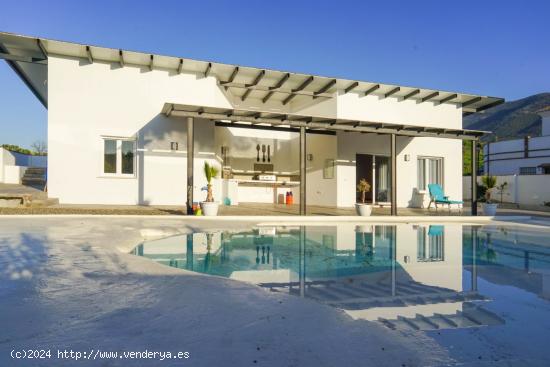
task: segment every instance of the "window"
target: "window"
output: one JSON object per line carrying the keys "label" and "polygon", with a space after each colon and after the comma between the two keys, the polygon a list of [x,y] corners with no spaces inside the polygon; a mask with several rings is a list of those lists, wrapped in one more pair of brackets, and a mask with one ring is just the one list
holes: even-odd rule
{"label": "window", "polygon": [[429,262],[444,261],[444,234],[442,226],[430,226],[428,231],[426,227],[418,227],[417,232],[417,262]]}
{"label": "window", "polygon": [[535,175],[537,174],[537,170],[536,167],[520,167],[520,175]]}
{"label": "window", "polygon": [[133,176],[135,171],[135,141],[126,139],[117,139],[105,138],[104,141],[103,164],[103,173],[110,175]]}
{"label": "window", "polygon": [[117,159],[117,154],[116,150],[117,140],[104,140],[104,173],[116,173]]}
{"label": "window", "polygon": [[427,190],[428,184],[436,184],[443,185],[443,158],[435,157],[419,157],[417,164],[417,186],[418,190]]}

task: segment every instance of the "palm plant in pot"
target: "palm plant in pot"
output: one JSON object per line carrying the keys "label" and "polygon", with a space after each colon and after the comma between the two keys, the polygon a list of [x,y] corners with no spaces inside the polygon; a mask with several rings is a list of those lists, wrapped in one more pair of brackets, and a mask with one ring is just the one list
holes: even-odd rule
{"label": "palm plant in pot", "polygon": [[212,165],[205,161],[204,166],[204,171],[205,177],[207,181],[207,196],[206,200],[200,203],[201,208],[204,216],[216,216],[218,211],[219,203],[214,201],[212,190],[212,179],[217,177],[219,172],[218,168]]}
{"label": "palm plant in pot", "polygon": [[361,202],[355,204],[356,211],[359,216],[370,216],[372,211],[372,205],[365,203],[366,199],[366,193],[370,191],[371,186],[366,179],[362,178],[357,185],[357,190],[361,196]]}
{"label": "palm plant in pot", "polygon": [[486,175],[482,177],[482,184],[485,189],[485,194],[484,201],[482,206],[484,215],[491,216],[495,216],[498,204],[493,202],[491,196],[492,196],[492,192],[496,186],[497,180],[496,176]]}

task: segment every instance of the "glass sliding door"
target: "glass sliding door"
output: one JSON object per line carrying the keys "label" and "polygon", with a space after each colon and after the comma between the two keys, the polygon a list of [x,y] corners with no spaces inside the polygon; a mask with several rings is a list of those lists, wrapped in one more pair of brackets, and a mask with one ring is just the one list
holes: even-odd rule
{"label": "glass sliding door", "polygon": [[391,179],[390,162],[390,158],[385,156],[378,156],[374,156],[374,175],[376,178],[375,186],[373,191],[377,202],[382,203],[386,203],[391,201]]}
{"label": "glass sliding door", "polygon": [[[365,178],[371,185],[371,189],[366,196],[366,201],[369,203],[389,203],[391,200],[391,181],[390,158],[386,156],[367,154],[356,154],[356,185],[361,178]],[[359,203],[359,193],[357,196],[357,200]]]}

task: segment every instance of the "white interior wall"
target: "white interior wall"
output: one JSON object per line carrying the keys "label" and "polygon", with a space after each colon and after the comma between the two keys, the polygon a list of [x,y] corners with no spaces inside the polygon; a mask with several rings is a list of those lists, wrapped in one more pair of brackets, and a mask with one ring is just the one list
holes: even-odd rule
{"label": "white interior wall", "polygon": [[307,154],[311,154],[312,160],[307,162],[306,189],[306,205],[332,206],[336,206],[337,200],[337,182],[336,169],[335,167],[334,178],[324,178],[323,173],[326,159],[336,159],[337,155],[337,137],[334,135],[306,134],[306,150]]}

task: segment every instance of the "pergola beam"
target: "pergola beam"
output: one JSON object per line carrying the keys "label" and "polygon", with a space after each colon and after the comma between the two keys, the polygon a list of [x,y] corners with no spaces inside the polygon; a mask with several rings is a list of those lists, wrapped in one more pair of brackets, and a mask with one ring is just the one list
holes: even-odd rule
{"label": "pergola beam", "polygon": [[252,82],[253,83],[245,84],[246,87],[252,87],[258,85],[258,83],[262,80],[266,73],[266,71],[265,70],[261,70]]}
{"label": "pergola beam", "polygon": [[296,88],[291,90],[294,93],[300,91],[301,91],[307,87],[312,81],[313,83],[314,77],[312,76],[310,76],[301,84]]}
{"label": "pergola beam", "polygon": [[270,91],[263,97],[262,102],[265,103],[271,98],[274,93],[273,91]]}
{"label": "pergola beam", "polygon": [[450,101],[458,97],[458,95],[456,94],[452,94],[436,102],[436,105],[439,105]]}
{"label": "pergola beam", "polygon": [[379,89],[380,88],[380,84],[377,84],[375,85],[364,92],[364,96],[366,96]]}
{"label": "pergola beam", "polygon": [[401,89],[400,87],[396,87],[392,89],[391,90],[384,94],[384,98],[387,98],[392,95],[400,91]]}
{"label": "pergola beam", "polygon": [[[244,85],[247,87],[252,87],[257,85],[265,75],[265,70],[261,70],[252,82],[253,83],[247,84]],[[241,101],[245,101],[252,90],[251,88],[248,88],[244,93],[241,98]]]}
{"label": "pergola beam", "polygon": [[499,99],[497,100],[481,106],[476,109],[475,112],[479,112],[487,109],[501,104],[505,102],[504,101],[503,99]]}
{"label": "pergola beam", "polygon": [[353,90],[354,89],[360,84],[356,81],[356,82],[351,83],[349,86],[344,89],[344,93],[346,94]]}
{"label": "pergola beam", "polygon": [[37,44],[42,53],[45,59],[46,58],[48,57],[48,53],[44,45],[40,39],[37,39]]}
{"label": "pergola beam", "polygon": [[318,96],[319,95],[326,92],[327,91],[335,85],[337,81],[336,79],[332,79],[332,80],[319,89],[313,93],[314,95],[313,99],[314,98],[315,100]]}
{"label": "pergola beam", "polygon": [[86,52],[89,63],[93,63],[94,62],[90,46],[86,46]]}
{"label": "pergola beam", "polygon": [[271,90],[275,90],[281,88],[286,81],[290,78],[290,73],[286,73],[275,85],[269,88]]}
{"label": "pergola beam", "polygon": [[296,94],[292,93],[294,94],[289,94],[282,102],[283,105],[285,105],[291,101],[296,95]]}
{"label": "pergola beam", "polygon": [[212,67],[212,63],[209,62],[207,65],[207,66],[204,73],[204,77],[208,77]]}
{"label": "pergola beam", "polygon": [[275,93],[275,92],[287,94],[295,94],[298,96],[304,96],[321,98],[334,98],[333,94],[327,93],[322,93],[316,96],[315,97],[314,92],[306,90],[299,91],[293,92],[293,89],[283,88],[273,89],[273,87],[261,85],[254,85],[232,82],[234,83],[229,83],[224,85],[224,87],[229,88],[249,89],[257,91],[270,92]]}
{"label": "pergola beam", "polygon": [[436,92],[431,93],[428,95],[420,99],[420,101],[421,103],[426,102],[435,97],[439,95],[439,92],[436,91]]}
{"label": "pergola beam", "polygon": [[404,101],[420,93],[420,89],[415,89],[417,90],[414,90],[404,96],[403,95],[402,101]]}
{"label": "pergola beam", "polygon": [[219,83],[223,85],[225,84],[232,83],[237,75],[239,71],[239,67],[235,67],[232,72],[228,80],[226,81],[222,81]]}
{"label": "pergola beam", "polygon": [[296,95],[295,93],[301,91],[307,87],[312,81],[313,83],[314,78],[315,77],[311,76],[304,81],[296,88],[292,89],[292,94],[288,95],[283,101],[282,104],[285,105],[289,103]]}
{"label": "pergola beam", "polygon": [[481,101],[482,97],[475,97],[465,102],[461,103],[461,107],[465,107],[478,102]]}
{"label": "pergola beam", "polygon": [[171,114],[175,116],[199,117],[214,120],[230,120],[236,122],[241,122],[260,123],[277,126],[286,125],[293,127],[305,127],[313,129],[325,129],[335,131],[359,132],[385,134],[395,134],[400,136],[421,137],[435,137],[468,140],[476,140],[483,132],[454,130],[451,132],[442,131],[438,132],[407,130],[403,127],[412,125],[397,125],[394,127],[390,124],[384,124],[381,126],[374,126],[378,123],[364,121],[368,124],[372,126],[361,124],[361,121],[355,121],[354,125],[347,125],[341,120],[329,120],[324,122],[316,121],[304,121],[308,116],[295,116],[290,115],[285,119],[269,117],[253,117],[249,115],[238,114],[226,112],[222,113],[214,113],[204,112],[200,115],[198,111],[181,110],[173,109]]}

